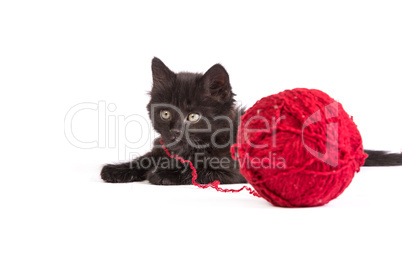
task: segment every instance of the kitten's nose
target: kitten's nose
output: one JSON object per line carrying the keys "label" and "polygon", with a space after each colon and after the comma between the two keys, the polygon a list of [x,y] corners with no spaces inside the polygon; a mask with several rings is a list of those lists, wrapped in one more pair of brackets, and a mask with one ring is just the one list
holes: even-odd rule
{"label": "kitten's nose", "polygon": [[177,129],[171,129],[170,132],[172,136],[173,139],[178,139],[176,138],[180,137],[181,133],[181,131]]}

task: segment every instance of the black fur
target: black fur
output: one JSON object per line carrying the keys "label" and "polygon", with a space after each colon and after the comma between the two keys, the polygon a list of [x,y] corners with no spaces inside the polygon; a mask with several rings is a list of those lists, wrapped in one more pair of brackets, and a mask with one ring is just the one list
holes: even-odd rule
{"label": "black fur", "polygon": [[402,165],[402,154],[394,153],[390,153],[386,151],[381,151],[365,150],[365,153],[368,154],[368,158],[365,161],[364,166],[398,166]]}
{"label": "black fur", "polygon": [[[153,87],[150,93],[151,98],[147,108],[154,128],[160,135],[170,152],[192,161],[197,170],[198,176],[197,182],[203,184],[217,180],[223,183],[246,183],[245,179],[239,172],[237,163],[231,159],[230,146],[236,141],[238,120],[243,111],[235,107],[234,94],[231,88],[228,74],[222,65],[218,64],[211,67],[204,75],[186,72],[174,73],[158,58],[153,58],[152,63]],[[128,163],[104,166],[101,172],[102,179],[107,182],[129,182],[147,180],[152,184],[165,185],[192,184],[191,168],[177,161],[169,158],[162,149],[157,138],[154,142],[152,151]],[[185,117],[193,112],[201,115],[200,121],[195,123],[189,122]],[[164,120],[159,113],[167,109],[171,115],[171,120]]]}

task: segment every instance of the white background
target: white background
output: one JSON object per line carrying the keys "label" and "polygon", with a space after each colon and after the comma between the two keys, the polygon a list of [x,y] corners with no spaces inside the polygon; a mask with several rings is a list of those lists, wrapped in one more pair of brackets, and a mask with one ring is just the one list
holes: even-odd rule
{"label": "white background", "polygon": [[[0,85],[1,91],[0,260],[1,267],[357,267],[401,267],[402,222],[401,217],[401,168],[362,168],[344,194],[324,207],[301,209],[275,208],[265,201],[245,194],[224,194],[191,186],[157,187],[145,182],[115,185],[102,183],[98,174],[103,163],[119,162],[121,150],[112,144],[127,140],[139,147],[122,153],[141,154],[150,149],[150,139],[154,134],[150,129],[145,108],[152,83],[150,65],[152,57],[158,56],[174,71],[204,72],[217,61],[227,67],[238,102],[249,107],[260,98],[287,89],[302,87],[321,89],[340,102],[356,122],[362,135],[365,148],[400,151],[402,147],[401,109],[402,71],[402,9],[398,1],[196,1],[2,1],[0,5]],[[71,128],[77,140],[98,142],[93,149],[77,148],[65,138],[65,118],[71,108],[80,103],[112,105],[103,114],[108,120],[98,120],[100,109],[76,113]],[[113,124],[131,115],[146,118],[145,123]]]}

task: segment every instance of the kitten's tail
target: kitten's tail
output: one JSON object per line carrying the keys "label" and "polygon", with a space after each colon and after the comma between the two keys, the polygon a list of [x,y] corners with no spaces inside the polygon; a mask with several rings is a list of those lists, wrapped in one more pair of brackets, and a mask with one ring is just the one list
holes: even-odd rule
{"label": "kitten's tail", "polygon": [[386,151],[365,150],[364,153],[368,154],[368,158],[366,158],[364,165],[365,166],[398,166],[402,165],[402,153],[390,153]]}

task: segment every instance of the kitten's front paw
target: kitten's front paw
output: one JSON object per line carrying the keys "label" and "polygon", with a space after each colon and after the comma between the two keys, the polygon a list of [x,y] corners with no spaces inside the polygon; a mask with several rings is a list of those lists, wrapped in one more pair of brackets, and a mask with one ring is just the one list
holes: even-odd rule
{"label": "kitten's front paw", "polygon": [[143,179],[137,170],[126,166],[127,165],[113,165],[109,164],[104,166],[100,174],[102,179],[106,182],[115,183],[120,183],[138,181]]}
{"label": "kitten's front paw", "polygon": [[102,179],[106,182],[115,183],[119,182],[128,181],[130,180],[132,175],[131,174],[130,170],[124,169],[120,169],[114,165],[105,165],[102,169],[100,174]]}
{"label": "kitten's front paw", "polygon": [[155,172],[149,172],[147,177],[148,181],[152,184],[159,185],[179,185],[184,184],[180,177],[180,176],[179,172],[169,171],[159,171]]}

